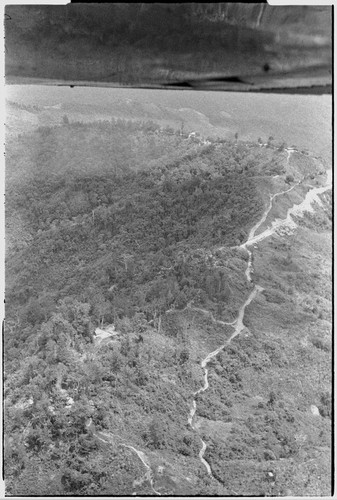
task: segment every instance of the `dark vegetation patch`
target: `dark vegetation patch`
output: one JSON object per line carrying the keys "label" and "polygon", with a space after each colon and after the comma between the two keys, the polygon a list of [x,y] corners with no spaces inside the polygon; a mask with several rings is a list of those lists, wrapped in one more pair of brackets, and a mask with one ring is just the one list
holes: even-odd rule
{"label": "dark vegetation patch", "polygon": [[[173,162],[165,159],[174,146],[183,151],[185,141],[178,137],[165,136],[158,141],[149,124],[106,123],[91,125],[76,124],[48,129],[48,133],[43,129],[9,146],[6,215],[19,213],[33,238],[28,245],[15,243],[8,265],[10,279],[7,291],[9,309],[18,305],[30,324],[39,323],[52,307],[52,303],[66,296],[74,296],[91,303],[97,317],[104,316],[106,321],[141,310],[148,314],[150,308],[162,311],[173,304],[182,309],[190,298],[198,297],[226,304],[231,293],[229,276],[226,270],[211,269],[213,264],[202,257],[193,258],[193,249],[241,242],[246,237],[252,218],[260,213],[261,205],[253,179],[244,173],[238,174],[235,166],[247,152],[244,146],[241,151],[231,145],[221,144],[217,150],[194,145],[192,152]],[[135,134],[146,152],[136,161],[138,148],[129,147]],[[147,158],[157,158],[157,166],[147,169]],[[232,153],[232,162],[227,161]],[[186,148],[192,148],[188,141]]]}

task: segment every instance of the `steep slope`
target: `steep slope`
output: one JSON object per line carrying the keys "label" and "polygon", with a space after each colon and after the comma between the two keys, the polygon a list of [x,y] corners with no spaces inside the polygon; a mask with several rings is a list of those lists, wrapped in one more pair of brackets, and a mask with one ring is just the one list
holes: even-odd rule
{"label": "steep slope", "polygon": [[[277,217],[285,220],[289,209],[327,181],[323,164],[311,155],[289,150],[272,140],[267,144],[212,139],[211,144],[148,124],[115,120],[85,124],[64,122],[54,127],[44,126],[7,142],[6,202],[9,247],[7,255],[5,362],[5,471],[7,494],[54,495],[138,495],[329,494],[330,398],[330,359],[331,291],[329,285],[331,202],[329,187],[322,187],[311,213],[297,213],[297,227],[264,233]],[[103,339],[93,333],[113,322],[116,333]],[[261,235],[256,249],[251,238]]]}

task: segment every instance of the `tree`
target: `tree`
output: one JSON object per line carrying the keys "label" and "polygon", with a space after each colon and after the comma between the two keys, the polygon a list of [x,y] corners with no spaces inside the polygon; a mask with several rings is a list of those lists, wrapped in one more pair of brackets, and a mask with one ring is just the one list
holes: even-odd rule
{"label": "tree", "polygon": [[177,354],[178,356],[178,360],[180,364],[182,364],[186,363],[189,359],[189,350],[185,347],[184,347],[180,349]]}
{"label": "tree", "polygon": [[269,136],[267,144],[268,148],[269,147],[272,145],[272,141],[274,140],[273,136]]}
{"label": "tree", "polygon": [[44,312],[38,300],[34,298],[32,298],[27,305],[24,312],[24,319],[32,325],[34,325],[42,322],[44,318],[45,317]]}
{"label": "tree", "polygon": [[121,356],[118,353],[114,352],[113,352],[110,363],[111,363],[110,366],[117,379],[117,375],[121,368],[123,363]]}
{"label": "tree", "polygon": [[72,297],[67,297],[61,301],[58,306],[58,311],[63,315],[76,331],[78,334],[89,337],[91,336],[93,330],[93,326],[90,319],[90,313],[91,305],[87,303],[80,302]]}
{"label": "tree", "polygon": [[320,400],[320,404],[319,408],[320,414],[324,417],[332,418],[331,417],[331,396],[329,392],[325,392],[321,395]]}
{"label": "tree", "polygon": [[276,393],[274,391],[270,391],[269,396],[268,402],[267,403],[268,405],[273,406],[277,398]]}
{"label": "tree", "polygon": [[104,321],[108,315],[110,312],[111,314],[112,308],[111,303],[106,300],[103,294],[99,293],[96,293],[95,302],[95,311],[99,319],[102,328],[104,325]]}
{"label": "tree", "polygon": [[149,436],[151,443],[155,449],[158,449],[165,445],[166,440],[165,437],[166,431],[165,426],[162,420],[160,420],[158,416],[152,418],[152,420],[149,426]]}

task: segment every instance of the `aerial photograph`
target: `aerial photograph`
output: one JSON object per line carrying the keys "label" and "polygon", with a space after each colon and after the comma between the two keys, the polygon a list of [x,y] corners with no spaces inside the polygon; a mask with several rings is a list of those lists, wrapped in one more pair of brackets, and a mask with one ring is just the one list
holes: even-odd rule
{"label": "aerial photograph", "polygon": [[333,206],[332,139],[332,8],[328,6],[284,6],[235,2],[227,3],[122,3],[50,5],[7,5],[5,11],[5,317],[3,333],[3,481],[5,497],[127,497],[138,496],[201,497],[328,497],[333,494],[332,217]]}

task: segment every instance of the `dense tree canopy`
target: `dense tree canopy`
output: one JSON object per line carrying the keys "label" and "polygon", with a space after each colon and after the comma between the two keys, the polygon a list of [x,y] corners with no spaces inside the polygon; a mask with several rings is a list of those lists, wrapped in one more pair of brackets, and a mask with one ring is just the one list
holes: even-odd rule
{"label": "dense tree canopy", "polygon": [[[221,461],[234,459],[268,461],[278,457],[291,457],[298,452],[292,413],[279,395],[271,393],[264,412],[258,407],[250,419],[234,425],[226,446],[211,442],[206,456],[222,489],[209,484],[198,458],[200,439],[187,423],[193,392],[200,388],[200,375],[195,368],[200,348],[205,355],[221,343],[230,330],[220,329],[214,319],[233,321],[250,287],[244,276],[248,256],[237,249],[263,211],[263,199],[256,180],[284,172],[284,152],[273,147],[261,148],[259,144],[209,138],[209,142],[153,123],[117,120],[84,124],[64,118],[60,126],[42,128],[8,140],[6,173],[7,259],[5,357],[5,469],[7,493],[13,495],[108,495],[153,494],[144,466],[131,447],[162,457],[168,470],[179,456],[187,469],[200,477],[191,484],[184,477],[178,486],[166,474],[161,491],[182,494],[229,494]],[[227,349],[213,365],[212,390],[198,395],[198,416],[231,422],[230,408],[241,395],[244,368],[263,374],[282,355],[266,345],[250,340],[240,349]],[[94,338],[95,329],[113,323],[117,333],[107,339]],[[322,415],[330,417],[329,396],[326,392],[321,397]],[[253,487],[256,494],[269,489],[263,481]],[[255,438],[254,429],[259,429],[259,441]],[[327,437],[322,425],[322,440]]]}

